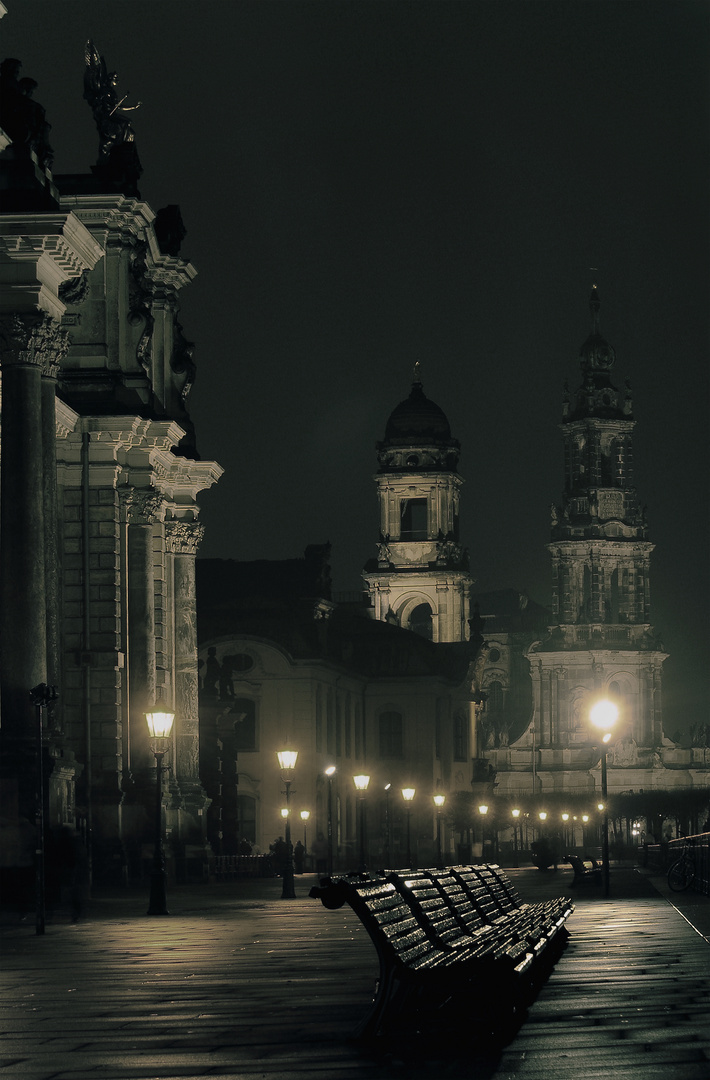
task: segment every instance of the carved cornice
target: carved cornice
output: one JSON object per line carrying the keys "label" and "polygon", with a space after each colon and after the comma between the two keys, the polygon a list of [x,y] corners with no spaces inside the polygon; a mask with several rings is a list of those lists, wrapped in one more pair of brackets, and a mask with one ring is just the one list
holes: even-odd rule
{"label": "carved cornice", "polygon": [[44,375],[56,378],[60,364],[69,349],[69,337],[58,321],[45,312],[37,312],[21,315],[16,312],[8,316],[0,318],[0,363],[3,368],[14,366],[27,366],[40,368]]}
{"label": "carved cornice", "polygon": [[129,524],[151,525],[164,520],[166,507],[163,498],[152,489],[120,488],[119,497],[125,512],[126,518]]}
{"label": "carved cornice", "polygon": [[194,521],[170,520],[165,523],[165,531],[166,547],[168,551],[177,554],[195,555],[204,535],[205,528],[202,523]]}

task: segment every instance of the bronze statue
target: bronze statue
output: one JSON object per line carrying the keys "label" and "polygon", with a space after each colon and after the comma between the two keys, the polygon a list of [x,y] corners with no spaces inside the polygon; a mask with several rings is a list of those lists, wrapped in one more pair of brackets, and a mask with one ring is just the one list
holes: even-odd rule
{"label": "bronze statue", "polygon": [[110,180],[127,194],[138,195],[137,181],[142,171],[135,145],[135,133],[128,115],[140,108],[142,101],[132,106],[125,104],[129,93],[120,97],[117,89],[118,77],[117,72],[108,72],[104,58],[100,56],[92,41],[88,40],[85,47],[84,97],[91,107],[99,134],[99,158],[94,172],[102,178]]}

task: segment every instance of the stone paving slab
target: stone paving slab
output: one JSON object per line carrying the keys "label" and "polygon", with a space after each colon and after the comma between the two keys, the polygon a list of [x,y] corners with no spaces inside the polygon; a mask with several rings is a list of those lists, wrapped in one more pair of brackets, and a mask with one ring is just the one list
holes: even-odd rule
{"label": "stone paving slab", "polygon": [[279,881],[233,883],[170,890],[171,917],[146,917],[146,896],[133,892],[96,898],[86,920],[74,925],[59,911],[43,936],[35,936],[33,926],[5,922],[0,933],[0,1080],[223,1080],[296,1080],[335,1076],[348,1080],[435,1077],[511,1080],[616,1080],[708,1080],[710,1073],[710,943],[701,931],[710,905],[696,905],[695,927],[641,875],[612,874],[612,896],[568,888],[571,874],[510,871],[523,897],[532,901],[559,894],[573,895],[577,908],[569,923],[571,940],[513,1039],[503,1048],[478,1041],[474,1017],[455,1045],[434,1039],[418,1044],[363,1047],[349,1037],[370,1001],[377,970],[376,952],[350,909],[330,912],[306,896],[313,879],[297,879],[297,899],[281,901]]}

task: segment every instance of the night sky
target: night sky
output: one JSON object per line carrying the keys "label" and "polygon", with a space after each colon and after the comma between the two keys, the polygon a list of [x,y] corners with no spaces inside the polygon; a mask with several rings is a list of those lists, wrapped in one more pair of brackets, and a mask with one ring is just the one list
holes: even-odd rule
{"label": "night sky", "polygon": [[178,202],[188,231],[182,252],[198,269],[198,279],[183,293],[180,320],[197,349],[198,378],[189,402],[202,458],[220,461],[226,475],[201,501],[207,532],[201,555],[243,559],[299,557],[307,544],[332,541],[334,589],[358,590],[360,568],[374,554],[379,528],[374,482],[375,445],[394,406],[408,395],[414,361],[420,361],[425,393],[443,408],[462,447],[462,542],[469,548],[476,591],[513,587],[549,604],[549,504],[560,500],[563,482],[561,407],[564,382],[579,385],[578,351],[590,328],[588,301],[592,281],[600,286],[602,331],[616,350],[615,383],[630,379],[634,391],[636,480],[656,547],[651,567],[654,622],[671,657],[664,666],[667,733],[709,720],[708,430],[708,237],[710,4],[693,0],[626,2],[285,2],[4,0],[9,12],[0,24],[3,55],[20,58],[51,123],[56,173],[87,172],[97,157],[97,132],[82,94],[84,41],[91,37],[132,104],[143,101],[134,123],[142,166],[141,195],[154,208]]}

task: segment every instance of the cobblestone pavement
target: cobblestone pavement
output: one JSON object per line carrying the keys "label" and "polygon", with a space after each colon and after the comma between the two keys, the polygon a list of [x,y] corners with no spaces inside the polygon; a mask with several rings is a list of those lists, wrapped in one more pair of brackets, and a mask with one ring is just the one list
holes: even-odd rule
{"label": "cobblestone pavement", "polygon": [[439,1076],[508,1080],[609,1080],[707,1080],[710,1075],[710,900],[686,894],[664,896],[664,879],[614,867],[608,900],[593,885],[571,890],[571,871],[567,868],[545,874],[528,868],[508,871],[525,900],[553,895],[572,895],[576,905],[569,944],[518,1030],[506,1045],[488,1044],[477,1030],[474,1016],[463,1030],[420,1043],[363,1048],[349,1036],[368,1006],[377,972],[376,952],[351,910],[328,911],[307,896],[313,877],[296,878],[296,899],[283,901],[278,879],[171,888],[169,917],[147,917],[147,892],[133,890],[94,897],[85,918],[72,925],[67,911],[57,911],[42,936],[5,911],[0,936],[0,1080],[185,1080],[208,1077],[218,1080],[318,1080],[318,1076],[360,1080]]}

